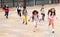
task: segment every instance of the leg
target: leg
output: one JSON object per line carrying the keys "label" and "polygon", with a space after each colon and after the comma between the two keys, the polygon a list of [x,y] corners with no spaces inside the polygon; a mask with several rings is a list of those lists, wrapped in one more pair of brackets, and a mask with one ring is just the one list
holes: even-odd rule
{"label": "leg", "polygon": [[6,14],[6,18],[8,19],[8,11]]}
{"label": "leg", "polygon": [[25,19],[27,25],[27,16],[25,16]]}
{"label": "leg", "polygon": [[17,10],[19,16],[19,12],[21,11]]}
{"label": "leg", "polygon": [[19,15],[21,18],[21,10],[19,10]]}
{"label": "leg", "polygon": [[23,18],[23,25],[25,21],[24,20]]}
{"label": "leg", "polygon": [[49,27],[51,24],[51,22],[49,22]]}
{"label": "leg", "polygon": [[51,21],[50,23],[49,21],[48,29],[50,30]]}
{"label": "leg", "polygon": [[42,21],[43,19],[43,13],[41,13],[42,17]]}
{"label": "leg", "polygon": [[45,15],[44,13],[42,16],[42,20],[44,21]]}
{"label": "leg", "polygon": [[4,16],[6,16],[6,11],[5,14]]}
{"label": "leg", "polygon": [[43,14],[42,16],[42,21],[43,19]]}
{"label": "leg", "polygon": [[36,32],[37,24],[36,20],[34,23],[35,24],[34,28],[34,32]]}
{"label": "leg", "polygon": [[52,23],[52,29],[54,29],[54,23]]}
{"label": "leg", "polygon": [[51,25],[52,21],[50,18],[48,18],[49,26]]}
{"label": "leg", "polygon": [[54,23],[52,23],[52,33],[54,33]]}
{"label": "leg", "polygon": [[21,12],[19,12],[19,16],[21,17]]}
{"label": "leg", "polygon": [[23,25],[25,22],[25,18],[24,14],[22,18],[23,20]]}
{"label": "leg", "polygon": [[49,19],[48,30],[49,32],[50,30],[51,20]]}
{"label": "leg", "polygon": [[26,24],[27,26],[27,22],[26,20]]}

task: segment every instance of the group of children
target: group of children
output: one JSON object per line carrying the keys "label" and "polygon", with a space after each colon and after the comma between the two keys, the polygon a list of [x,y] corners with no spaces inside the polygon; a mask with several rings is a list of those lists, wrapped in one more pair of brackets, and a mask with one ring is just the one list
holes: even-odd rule
{"label": "group of children", "polygon": [[[23,15],[23,24],[25,22],[27,25],[27,21],[31,21],[30,20],[32,18],[33,23],[34,21],[34,33],[36,30],[38,22],[40,22],[42,19],[44,22],[45,14],[44,5],[42,5],[40,12],[41,12],[42,18],[40,20],[39,16],[39,12],[36,10],[35,9],[32,13],[32,15],[29,20],[28,20],[26,19],[28,18],[27,15],[27,11],[25,7],[24,6]],[[52,9],[48,10],[48,18],[49,26],[52,25],[52,33],[54,33],[54,21],[56,18],[56,12],[55,8],[50,8]]]}
{"label": "group of children", "polygon": [[[41,20],[39,17],[39,12],[37,10],[33,10],[32,15],[29,20],[27,20],[28,18],[26,7],[22,7],[20,3],[19,6],[17,8],[18,15],[21,17],[22,15],[23,19],[22,17],[23,21],[23,25],[25,23],[27,26],[27,22],[30,21],[31,17],[32,19],[32,20],[34,23],[34,33],[36,30],[38,22],[40,22],[42,20],[44,21],[45,15],[44,9],[44,5],[43,4],[40,10],[42,17],[42,18]],[[49,26],[52,25],[52,33],[54,33],[54,20],[56,15],[56,11],[55,8],[50,8],[52,9],[48,10],[48,21],[49,25],[48,23]],[[8,17],[9,9],[8,5],[5,5],[3,8],[3,10],[5,11],[5,15],[7,19]]]}
{"label": "group of children", "polygon": [[25,23],[27,26],[27,12],[26,7],[22,7],[22,3],[20,3],[19,5],[18,3],[17,9],[18,15],[23,18],[23,25]]}

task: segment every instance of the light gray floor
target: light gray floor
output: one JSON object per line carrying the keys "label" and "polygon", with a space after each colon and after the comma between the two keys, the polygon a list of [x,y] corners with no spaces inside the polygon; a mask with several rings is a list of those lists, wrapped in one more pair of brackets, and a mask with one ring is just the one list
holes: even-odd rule
{"label": "light gray floor", "polygon": [[[11,10],[13,11],[10,11],[9,15],[9,19],[6,19],[4,15],[4,12],[0,12],[0,37],[60,37],[60,5],[50,5],[52,6],[49,5],[47,6],[45,6],[45,10],[46,14],[45,20],[42,25],[42,20],[38,25],[38,27],[36,32],[33,32],[33,26],[34,28],[33,22],[29,22],[28,25],[26,25],[22,24],[22,20],[21,19],[17,14],[15,9],[14,8],[15,11]],[[56,8],[57,18],[59,19],[56,19],[55,24],[55,33],[53,34],[52,35],[51,31],[48,31],[48,27],[47,14],[47,10],[51,8],[51,7],[55,7]],[[35,9],[39,11],[40,9],[40,7],[38,6],[34,7],[27,8],[29,13],[27,14],[30,16],[31,16],[31,12]]]}

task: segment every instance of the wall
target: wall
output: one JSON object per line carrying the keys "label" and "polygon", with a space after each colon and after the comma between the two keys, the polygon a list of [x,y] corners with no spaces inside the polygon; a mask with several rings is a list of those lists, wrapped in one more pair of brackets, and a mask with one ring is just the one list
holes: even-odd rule
{"label": "wall", "polygon": [[[26,5],[29,6],[39,5],[44,4],[49,4],[49,1],[51,1],[52,4],[55,4],[59,2],[58,0],[39,0],[35,0],[35,3],[34,0],[26,0]],[[9,7],[16,7],[17,6],[19,2],[23,2],[24,4],[24,0],[0,0],[0,7],[6,4],[7,2],[9,5]],[[2,5],[1,3],[2,1]]]}

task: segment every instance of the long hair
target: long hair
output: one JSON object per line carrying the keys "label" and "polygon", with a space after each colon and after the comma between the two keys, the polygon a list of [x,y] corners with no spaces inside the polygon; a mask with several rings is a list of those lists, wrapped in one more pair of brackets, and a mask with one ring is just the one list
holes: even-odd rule
{"label": "long hair", "polygon": [[[55,8],[52,8],[48,11],[48,16],[50,14],[51,17],[52,15],[55,16],[56,15],[56,11]],[[54,12],[52,12],[52,9],[54,9]],[[51,13],[51,14],[50,13]]]}

